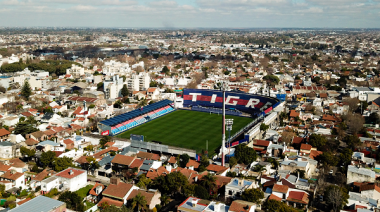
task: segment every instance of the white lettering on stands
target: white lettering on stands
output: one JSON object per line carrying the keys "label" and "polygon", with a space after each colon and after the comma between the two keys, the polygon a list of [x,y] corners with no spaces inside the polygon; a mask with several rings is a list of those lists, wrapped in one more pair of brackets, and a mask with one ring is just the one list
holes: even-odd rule
{"label": "white lettering on stands", "polygon": [[251,98],[248,102],[246,106],[248,109],[249,107],[253,108],[258,104],[260,103],[260,100],[258,99]]}
{"label": "white lettering on stands", "polygon": [[211,103],[215,103],[217,95],[218,94],[213,94],[211,98]]}
{"label": "white lettering on stands", "polygon": [[192,101],[195,102],[197,101],[197,97],[198,95],[202,95],[202,93],[190,93],[188,94],[192,96]]}
{"label": "white lettering on stands", "polygon": [[237,105],[238,101],[232,101],[232,103],[229,102],[233,99],[240,99],[240,97],[236,96],[228,96],[226,101],[226,105]]}
{"label": "white lettering on stands", "polygon": [[269,108],[272,104],[273,103],[267,102],[264,106],[260,108],[260,111],[263,111]]}

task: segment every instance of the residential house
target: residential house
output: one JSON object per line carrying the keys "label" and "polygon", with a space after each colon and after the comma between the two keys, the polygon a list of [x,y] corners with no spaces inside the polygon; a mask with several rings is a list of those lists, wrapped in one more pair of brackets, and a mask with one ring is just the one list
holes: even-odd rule
{"label": "residential house", "polygon": [[97,182],[89,192],[89,196],[88,200],[93,203],[97,203],[101,200],[102,196],[103,195],[101,195],[103,191],[105,188],[106,187],[102,184]]}
{"label": "residential house", "polygon": [[21,189],[25,188],[25,177],[24,173],[21,173],[14,170],[10,170],[1,175],[0,178],[1,179],[0,184],[6,185],[5,186],[5,190],[7,191],[13,188],[19,189],[21,186]]}
{"label": "residential house", "polygon": [[76,191],[85,186],[86,186],[87,182],[87,171],[85,170],[73,168],[69,168],[64,170],[48,178],[41,181],[41,189],[42,193],[48,193],[51,189],[56,188],[60,190],[63,190]]}
{"label": "residential house", "polygon": [[212,201],[207,200],[203,200],[198,198],[193,197],[189,197],[182,203],[178,206],[177,211],[180,212],[203,212],[207,207],[210,203]]}
{"label": "residential house", "polygon": [[121,181],[117,178],[111,178],[111,184],[102,192],[103,198],[99,201],[98,206],[101,206],[103,202],[107,202],[109,205],[113,205],[117,207],[122,207],[122,206],[127,204],[127,199],[134,189],[139,189],[139,188],[131,184],[120,182]]}
{"label": "residential house", "polygon": [[261,207],[258,208],[256,203],[249,202],[241,200],[234,200],[231,204],[229,209],[228,212],[255,212],[256,209],[260,209]]}
{"label": "residential house", "polygon": [[41,131],[37,131],[26,135],[26,139],[29,139],[30,138],[35,140],[39,142],[43,141],[47,139],[47,135],[43,134],[45,133]]}
{"label": "residential house", "polygon": [[1,128],[0,131],[0,139],[1,143],[3,141],[5,141],[9,139],[9,135],[12,133],[7,130],[3,128]]}
{"label": "residential house", "polygon": [[14,145],[13,143],[6,141],[2,141],[4,142],[0,142],[0,158],[5,159],[10,159],[14,157],[13,145]]}
{"label": "residential house", "polygon": [[147,91],[147,95],[148,99],[155,100],[155,101],[159,99],[160,97],[160,92],[158,88],[148,88]]}
{"label": "residential house", "polygon": [[127,156],[125,155],[118,154],[112,159],[111,164],[112,162],[112,169],[116,171],[117,172],[121,172],[123,170],[129,169],[133,162],[136,158],[136,157]]}
{"label": "residential house", "polygon": [[146,205],[149,210],[153,210],[157,204],[161,204],[160,197],[161,197],[161,193],[156,190],[152,191],[147,191],[139,189],[135,189],[128,195],[127,200],[128,201],[132,201],[134,197],[135,197],[138,195],[144,196],[147,203],[146,204]]}
{"label": "residential house", "polygon": [[210,165],[206,167],[206,170],[211,173],[214,174],[220,175],[222,176],[226,176],[227,172],[231,169],[228,167],[228,168],[223,166],[212,164],[210,164]]}
{"label": "residential house", "polygon": [[225,185],[225,197],[235,199],[241,197],[241,195],[246,189],[259,188],[258,183],[252,180],[236,178],[233,178],[229,183]]}
{"label": "residential house", "polygon": [[297,156],[291,159],[288,159],[286,155],[284,159],[281,163],[280,161],[280,165],[279,169],[282,170],[287,170],[291,172],[295,172],[297,169],[305,171],[305,177],[310,178],[315,172],[318,162],[314,160],[307,157],[305,157]]}
{"label": "residential house", "polygon": [[348,165],[347,176],[347,184],[350,184],[354,182],[375,182],[376,178],[376,176],[375,172],[369,169],[363,168],[359,168],[355,166],[351,165]]}

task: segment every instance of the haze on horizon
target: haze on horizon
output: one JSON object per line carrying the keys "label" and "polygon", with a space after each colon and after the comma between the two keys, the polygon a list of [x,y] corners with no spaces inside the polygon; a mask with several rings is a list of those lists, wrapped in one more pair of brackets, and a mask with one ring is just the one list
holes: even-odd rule
{"label": "haze on horizon", "polygon": [[281,27],[334,28],[380,28],[380,0],[0,0],[0,27],[31,27],[38,26],[61,27],[131,27],[142,28],[146,27],[163,28],[194,28],[198,27],[211,28],[258,28],[262,27],[269,28]]}

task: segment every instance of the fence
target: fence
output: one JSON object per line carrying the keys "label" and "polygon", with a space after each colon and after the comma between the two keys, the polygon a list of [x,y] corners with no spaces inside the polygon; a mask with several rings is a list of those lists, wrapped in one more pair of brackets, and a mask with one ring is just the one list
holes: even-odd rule
{"label": "fence", "polygon": [[98,209],[97,205],[94,205],[93,207],[85,211],[86,212],[96,212]]}

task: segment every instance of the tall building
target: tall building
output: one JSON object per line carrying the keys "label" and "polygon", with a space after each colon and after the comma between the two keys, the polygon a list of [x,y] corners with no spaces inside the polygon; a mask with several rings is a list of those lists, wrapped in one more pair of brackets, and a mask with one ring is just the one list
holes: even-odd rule
{"label": "tall building", "polygon": [[106,100],[107,99],[114,99],[119,97],[124,83],[123,82],[123,78],[119,78],[119,75],[115,75],[109,80],[105,80],[103,85]]}
{"label": "tall building", "polygon": [[127,78],[125,83],[126,83],[129,90],[132,91],[143,91],[148,89],[150,84],[150,77],[148,73],[146,72],[141,72],[138,74],[133,74],[129,79]]}

